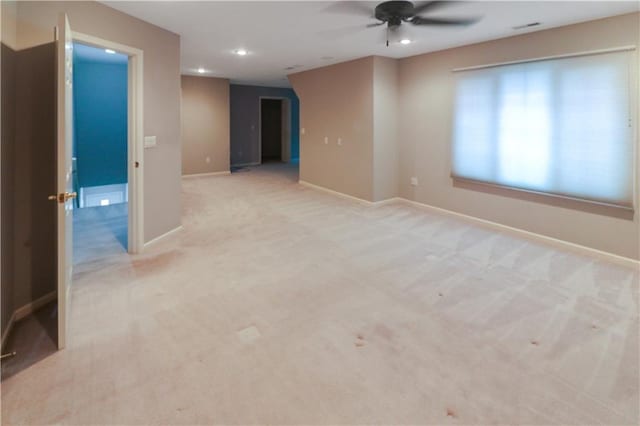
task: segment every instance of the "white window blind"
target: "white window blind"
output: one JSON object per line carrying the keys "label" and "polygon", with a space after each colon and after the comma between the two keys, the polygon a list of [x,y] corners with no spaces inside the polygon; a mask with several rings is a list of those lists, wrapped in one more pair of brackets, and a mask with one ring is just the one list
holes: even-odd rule
{"label": "white window blind", "polygon": [[634,138],[631,116],[632,89],[631,78],[632,52],[628,50],[572,57],[568,57],[457,71],[453,137],[452,176],[526,190],[547,193],[633,208]]}

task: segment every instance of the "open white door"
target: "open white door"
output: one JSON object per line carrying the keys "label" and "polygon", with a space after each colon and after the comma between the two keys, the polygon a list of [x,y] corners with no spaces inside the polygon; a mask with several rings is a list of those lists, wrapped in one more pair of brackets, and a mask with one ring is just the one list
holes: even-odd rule
{"label": "open white door", "polygon": [[57,282],[58,324],[58,349],[66,347],[68,315],[70,308],[70,288],[72,276],[72,243],[73,205],[72,199],[76,197],[72,183],[73,113],[73,74],[73,45],[72,36],[67,16],[62,14],[58,22],[56,43],[57,51],[57,187],[58,193],[49,197],[58,203],[57,218],[57,261],[58,269]]}

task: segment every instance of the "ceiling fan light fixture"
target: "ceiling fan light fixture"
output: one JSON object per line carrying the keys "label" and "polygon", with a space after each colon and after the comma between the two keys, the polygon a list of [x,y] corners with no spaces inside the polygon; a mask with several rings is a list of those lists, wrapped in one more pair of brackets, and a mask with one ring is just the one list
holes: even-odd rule
{"label": "ceiling fan light fixture", "polygon": [[407,38],[402,38],[404,39],[401,39],[399,43],[403,45],[407,45],[413,42],[411,41],[413,40],[411,40]]}
{"label": "ceiling fan light fixture", "polygon": [[201,74],[205,73],[207,71],[203,68],[201,67],[197,69],[197,72]]}
{"label": "ceiling fan light fixture", "polygon": [[241,49],[236,49],[234,52],[239,56],[246,56],[248,53],[249,52],[245,49],[239,48]]}

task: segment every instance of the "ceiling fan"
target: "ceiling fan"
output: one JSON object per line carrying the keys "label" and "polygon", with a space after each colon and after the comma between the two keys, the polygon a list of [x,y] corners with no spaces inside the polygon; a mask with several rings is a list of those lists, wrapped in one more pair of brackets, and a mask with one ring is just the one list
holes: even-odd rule
{"label": "ceiling fan", "polygon": [[339,13],[357,14],[375,18],[378,22],[366,25],[367,28],[375,27],[386,25],[387,34],[386,45],[389,46],[389,34],[398,31],[403,23],[409,24],[415,26],[467,26],[473,24],[479,20],[479,18],[431,18],[420,15],[426,13],[450,4],[457,3],[453,1],[429,1],[423,2],[399,1],[395,0],[393,1],[386,1],[379,4],[372,10],[364,2],[352,1],[342,1],[334,3],[332,9]]}

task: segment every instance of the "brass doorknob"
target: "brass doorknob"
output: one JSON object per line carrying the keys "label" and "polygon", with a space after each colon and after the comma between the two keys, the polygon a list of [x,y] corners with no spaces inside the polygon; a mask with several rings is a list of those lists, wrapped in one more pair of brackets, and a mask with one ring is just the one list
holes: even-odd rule
{"label": "brass doorknob", "polygon": [[65,203],[67,200],[72,199],[77,197],[77,193],[75,192],[64,192],[66,193],[61,193],[57,195],[52,195],[48,196],[48,200],[52,200],[54,201],[56,200],[60,203]]}

